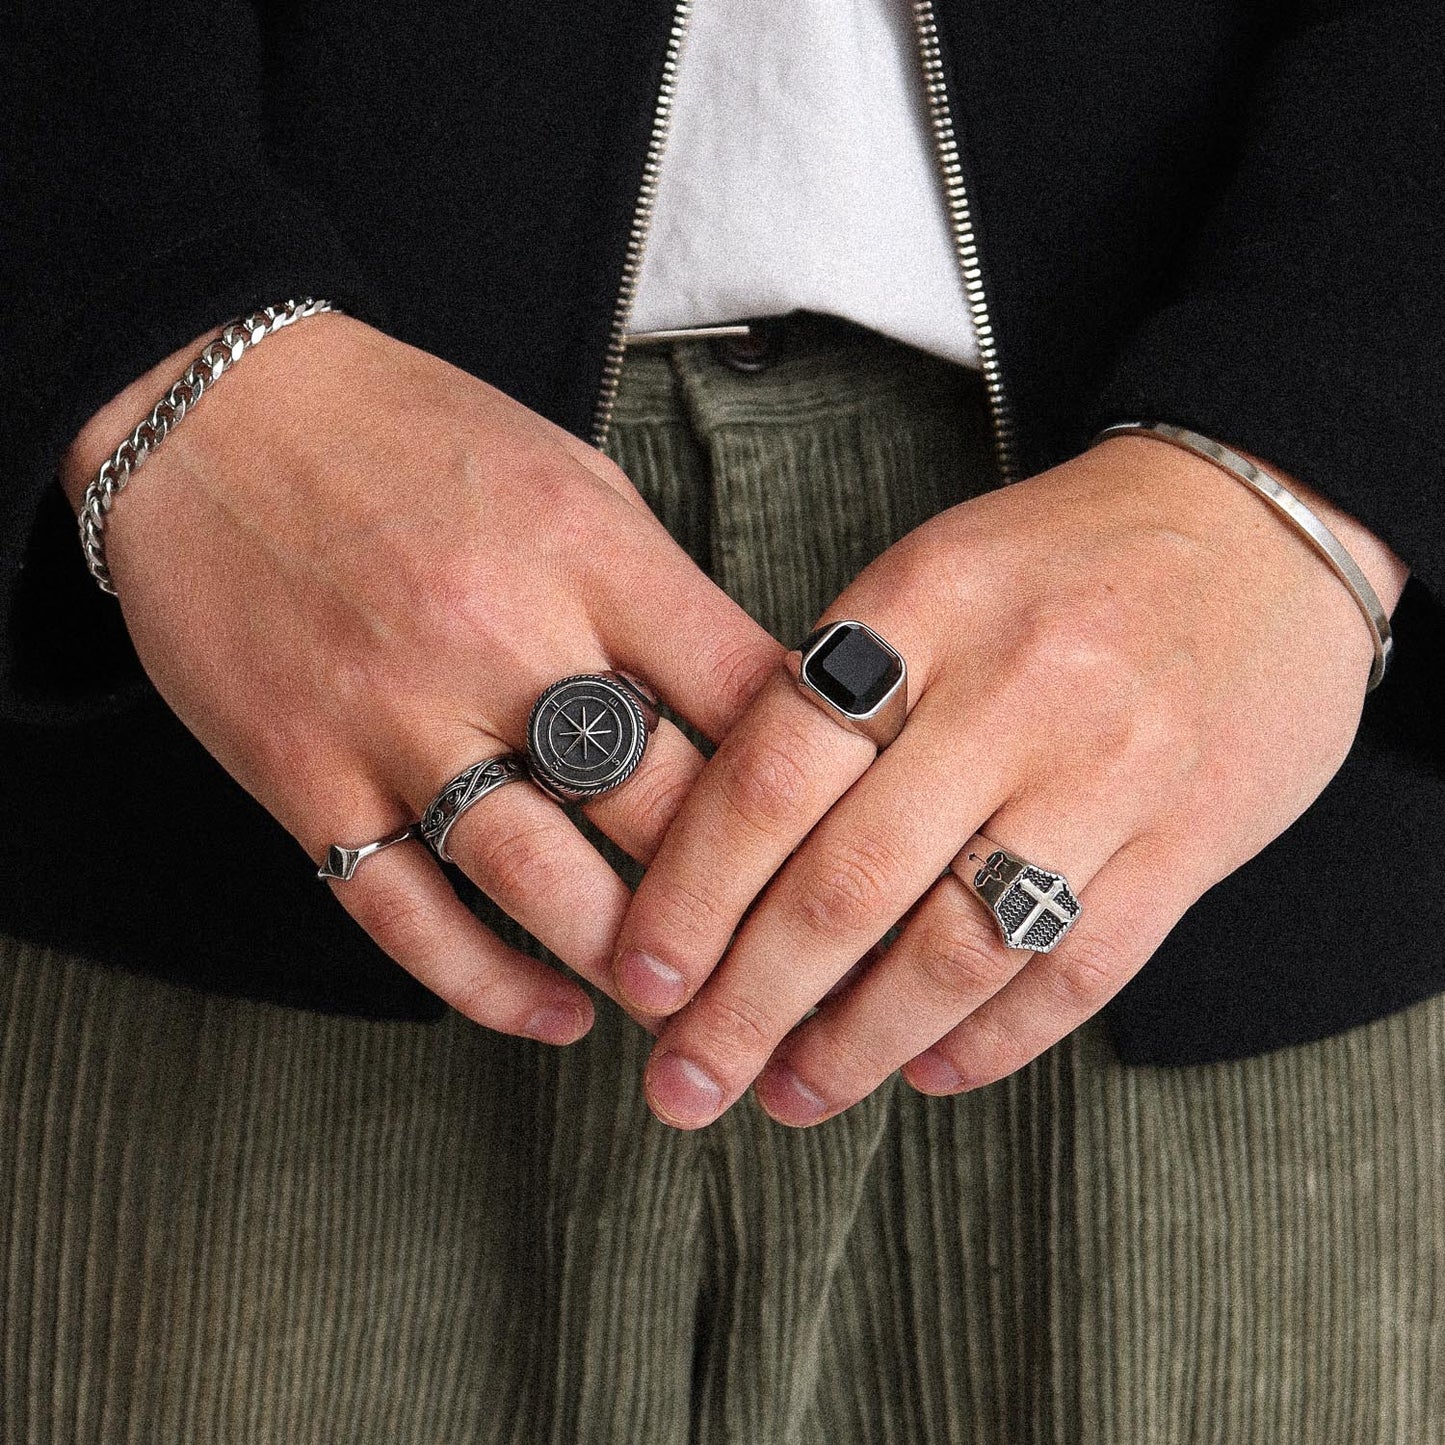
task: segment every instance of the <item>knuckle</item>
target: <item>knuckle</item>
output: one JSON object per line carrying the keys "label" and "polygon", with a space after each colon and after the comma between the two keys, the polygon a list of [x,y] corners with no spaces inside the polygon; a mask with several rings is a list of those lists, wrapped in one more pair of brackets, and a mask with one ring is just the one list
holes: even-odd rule
{"label": "knuckle", "polygon": [[810,793],[810,777],[801,752],[794,750],[791,738],[757,740],[747,751],[740,749],[729,757],[718,781],[723,803],[751,830],[768,834],[798,815]]}
{"label": "knuckle", "polygon": [[661,764],[641,767],[628,781],[627,788],[616,796],[606,795],[595,804],[588,804],[585,812],[620,810],[650,837],[658,838],[678,812],[691,789],[695,774],[687,770]]}
{"label": "knuckle", "polygon": [[387,952],[402,962],[426,956],[435,940],[436,920],[431,905],[414,890],[399,886],[373,885],[370,891],[360,896],[353,906],[359,921]]}
{"label": "knuckle", "polygon": [[944,999],[982,999],[993,995],[1013,971],[1013,966],[994,935],[982,927],[958,918],[933,929],[922,941],[918,962],[919,971],[928,985]]}
{"label": "knuckle", "polygon": [[1102,704],[1131,702],[1140,685],[1139,664],[1139,639],[1153,628],[1137,619],[1134,608],[1105,585],[1091,596],[1071,595],[1067,603],[1037,608],[1026,624],[1025,647],[1021,650],[1028,684],[1052,695],[1061,690],[1087,703],[1090,699]]}
{"label": "knuckle", "polygon": [[560,866],[553,827],[548,823],[502,827],[467,827],[469,816],[465,814],[456,824],[456,832],[467,831],[449,842],[452,855],[472,866],[486,891],[496,893],[500,899],[514,899],[532,894],[550,895],[565,888],[567,881]]}
{"label": "knuckle", "polygon": [[1115,992],[1123,980],[1119,953],[1107,935],[1091,934],[1072,940],[1073,946],[1065,950],[1049,972],[1055,993],[1070,1011],[1093,1012]]}
{"label": "knuckle", "polygon": [[906,535],[866,568],[857,581],[868,586],[888,608],[900,604],[916,604],[916,598],[937,598],[954,590],[968,571],[949,565],[941,555],[937,541],[932,539],[924,528]]}
{"label": "knuckle", "polygon": [[529,501],[534,516],[546,518],[545,535],[553,552],[571,557],[591,557],[596,555],[600,528],[605,525],[606,511],[598,506],[599,488],[606,485],[579,464],[556,451],[534,463],[528,482]]}
{"label": "knuckle", "polygon": [[1187,777],[1200,763],[1206,751],[1206,736],[1199,723],[1204,714],[1194,687],[1187,682],[1182,686],[1162,686],[1139,698],[1130,713],[1129,726],[1124,742],[1129,758],[1164,778]]}
{"label": "knuckle", "polygon": [[647,874],[638,892],[638,912],[647,909],[647,936],[658,941],[657,946],[665,957],[674,958],[699,950],[720,949],[718,945],[730,936],[736,919],[730,916],[725,902],[709,887],[680,877],[670,877],[664,882],[657,872]]}
{"label": "knuckle", "polygon": [[[505,459],[505,472],[525,494],[533,511],[550,519],[553,509],[563,513],[572,505],[577,485],[577,474],[580,469],[553,440],[541,435],[515,442],[508,448]],[[495,477],[485,477],[485,487],[494,484]]]}
{"label": "knuckle", "polygon": [[[400,590],[413,609],[409,637],[424,643],[429,653],[451,656],[475,650],[479,639],[490,639],[496,626],[491,602],[500,591],[490,563],[473,557],[464,542],[444,567],[432,567],[406,582]],[[410,650],[415,655],[415,643]]]}
{"label": "knuckle", "polygon": [[[396,582],[390,587],[394,606],[413,610],[426,634],[457,639],[503,636],[515,623],[513,602],[520,566],[543,574],[564,566],[573,570],[599,554],[599,542],[607,530],[606,512],[597,505],[605,484],[554,446],[533,443],[507,455],[506,499],[491,506],[480,500],[465,525],[447,532],[445,565],[437,566],[436,537],[408,538],[395,563]],[[487,475],[473,487],[479,498],[497,498],[497,478]]]}
{"label": "knuckle", "polygon": [[849,1094],[858,1095],[874,1087],[897,1067],[897,1061],[887,1058],[875,1048],[870,1047],[871,1038],[843,1028],[819,1027],[817,1041],[810,1048],[811,1057],[807,1075],[827,1097]]}
{"label": "knuckle", "polygon": [[504,980],[491,972],[480,970],[464,974],[446,984],[443,997],[449,1005],[471,1021],[503,1031],[520,1031],[520,1021],[513,1021],[515,1002]]}
{"label": "knuckle", "polygon": [[1091,753],[1099,772],[1113,777],[1121,775],[1137,776],[1139,769],[1168,748],[1170,741],[1166,733],[1167,724],[1156,704],[1142,699],[1138,709],[1097,718],[1089,740]]}
{"label": "knuckle", "polygon": [[888,880],[899,873],[900,862],[889,845],[880,841],[859,838],[834,847],[811,871],[809,879],[801,885],[794,907],[801,922],[810,933],[826,938],[851,937],[877,931],[888,894]]}
{"label": "knuckle", "polygon": [[1023,638],[1007,680],[1013,702],[1024,701],[1038,716],[1067,715],[1073,723],[1069,736],[1058,740],[1071,763],[1086,764],[1091,773],[1117,780],[1147,778],[1165,780],[1189,772],[1203,752],[1201,721],[1206,712],[1196,665],[1178,646],[1159,637],[1159,622],[1134,599],[1117,597],[1105,583],[1070,607],[1052,603],[1034,611],[1025,621]]}
{"label": "knuckle", "polygon": [[781,645],[762,645],[750,639],[739,638],[726,640],[718,646],[712,655],[710,672],[716,683],[717,693],[730,713],[739,713],[758,695],[779,667],[784,653]]}
{"label": "knuckle", "polygon": [[725,1066],[733,1065],[740,1061],[761,1058],[771,1053],[782,1033],[777,1021],[756,1001],[743,994],[722,993],[694,1003],[689,1031],[700,1041],[704,1056]]}
{"label": "knuckle", "polygon": [[1096,706],[1088,741],[1091,766],[1099,776],[1137,789],[1164,784],[1189,773],[1201,757],[1205,740],[1193,724],[1194,709],[1180,706],[1169,687],[1162,685],[1140,693],[1127,708]]}
{"label": "knuckle", "polygon": [[980,1013],[969,1020],[967,1047],[954,1047],[949,1054],[950,1060],[959,1073],[965,1090],[997,1082],[1025,1065],[1034,1056],[1034,1052],[1020,1035],[1003,1021]]}

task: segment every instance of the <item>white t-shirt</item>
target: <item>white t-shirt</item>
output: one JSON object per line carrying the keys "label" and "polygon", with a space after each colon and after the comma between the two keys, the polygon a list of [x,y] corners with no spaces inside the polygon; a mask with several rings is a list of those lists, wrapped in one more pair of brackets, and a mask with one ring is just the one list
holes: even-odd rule
{"label": "white t-shirt", "polygon": [[629,324],[631,332],[720,323],[805,309],[841,316],[933,353],[977,367],[979,361],[952,239],[923,90],[909,0],[696,0],[682,49],[659,187]]}

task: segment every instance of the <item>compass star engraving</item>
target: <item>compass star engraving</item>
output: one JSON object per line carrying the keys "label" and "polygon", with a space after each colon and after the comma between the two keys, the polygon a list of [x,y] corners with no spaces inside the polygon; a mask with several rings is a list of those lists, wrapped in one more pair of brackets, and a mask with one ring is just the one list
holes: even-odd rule
{"label": "compass star engraving", "polygon": [[609,714],[604,708],[594,717],[590,716],[587,704],[583,703],[576,714],[564,713],[559,720],[561,734],[565,742],[564,752],[571,757],[580,746],[581,752],[581,761],[585,767],[589,760],[591,748],[595,747],[601,756],[606,756],[608,749],[600,739],[616,736],[617,729],[609,724]]}
{"label": "compass star engraving", "polygon": [[628,778],[639,764],[652,726],[637,694],[608,675],[579,674],[556,682],[539,696],[528,719],[527,731],[530,766],[534,781],[564,802],[574,802],[610,791]]}

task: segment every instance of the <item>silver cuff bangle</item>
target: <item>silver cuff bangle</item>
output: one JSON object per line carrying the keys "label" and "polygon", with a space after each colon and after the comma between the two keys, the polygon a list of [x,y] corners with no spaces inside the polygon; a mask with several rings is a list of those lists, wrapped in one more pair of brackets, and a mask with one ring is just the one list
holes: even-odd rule
{"label": "silver cuff bangle", "polygon": [[1386,671],[1394,648],[1389,617],[1365,574],[1329,527],[1297,496],[1248,459],[1220,443],[1187,428],[1164,422],[1127,421],[1111,424],[1096,434],[1095,442],[1114,435],[1147,433],[1214,464],[1253,491],[1288,521],[1314,549],[1349,590],[1370,628],[1375,653],[1366,690],[1377,688]]}

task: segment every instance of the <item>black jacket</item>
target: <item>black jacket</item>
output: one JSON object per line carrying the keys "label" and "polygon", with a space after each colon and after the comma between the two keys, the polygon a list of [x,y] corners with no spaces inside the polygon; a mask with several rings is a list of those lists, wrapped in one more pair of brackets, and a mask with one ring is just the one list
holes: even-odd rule
{"label": "black jacket", "polygon": [[[143,0],[81,0],[60,8],[21,1],[0,24],[0,101],[6,177],[0,284],[0,930],[217,989],[366,1014],[425,1016],[438,1006],[344,916],[295,843],[229,780],[154,694],[128,645],[117,607],[88,580],[54,473],[64,446],[99,403],[205,328],[257,305],[311,293],[477,374],[583,436],[597,401],[674,11],[668,0],[498,0],[394,6],[375,0],[216,0],[193,13]],[[1445,896],[1445,780],[1441,736],[1444,416],[1439,348],[1445,335],[1445,11],[1436,0],[1161,0],[936,0],[937,21],[1022,472],[1075,455],[1102,421],[1146,414],[1185,424],[1268,459],[1323,490],[1384,538],[1415,570],[1397,617],[1397,668],[1369,703],[1353,754],[1323,796],[1287,834],[1201,901],[1110,1011],[1126,1059],[1170,1062],[1222,1058],[1331,1033],[1445,988],[1437,910]]]}

